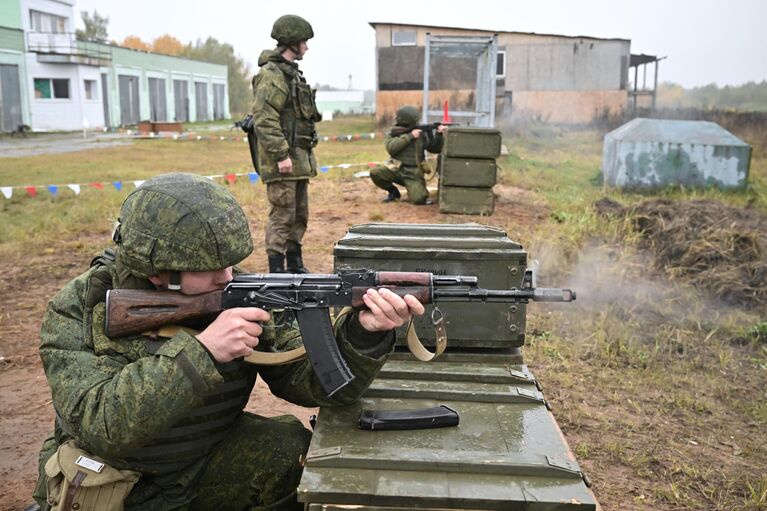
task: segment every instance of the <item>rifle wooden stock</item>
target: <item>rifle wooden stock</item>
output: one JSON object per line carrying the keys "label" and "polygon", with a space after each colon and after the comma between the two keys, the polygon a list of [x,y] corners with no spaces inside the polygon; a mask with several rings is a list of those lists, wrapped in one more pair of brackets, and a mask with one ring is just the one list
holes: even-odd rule
{"label": "rifle wooden stock", "polygon": [[152,291],[122,289],[108,290],[106,302],[107,313],[105,326],[106,334],[110,337],[119,337],[157,329],[161,326],[180,323],[218,313],[222,311],[222,291],[217,291],[196,295],[186,295],[176,292]]}

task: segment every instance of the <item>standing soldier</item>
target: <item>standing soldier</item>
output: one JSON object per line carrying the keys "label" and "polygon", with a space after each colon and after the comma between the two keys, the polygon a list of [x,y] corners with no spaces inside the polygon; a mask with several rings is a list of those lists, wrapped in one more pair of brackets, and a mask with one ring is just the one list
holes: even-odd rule
{"label": "standing soldier", "polygon": [[257,63],[261,69],[253,79],[253,119],[257,145],[258,172],[266,185],[270,209],[265,235],[265,243],[270,273],[286,272],[295,273],[309,273],[303,264],[301,244],[308,223],[308,180],[317,174],[313,150],[318,140],[314,124],[322,119],[315,105],[315,91],[310,88],[295,62],[301,60],[308,49],[307,41],[314,36],[312,27],[305,19],[294,15],[285,15],[275,21],[270,37],[277,41],[276,49],[263,51]]}
{"label": "standing soldier", "polygon": [[418,110],[413,106],[402,106],[396,113],[395,125],[386,136],[384,142],[385,147],[392,159],[385,165],[380,165],[371,169],[370,176],[375,185],[387,191],[388,195],[382,202],[389,202],[398,200],[401,196],[396,184],[403,186],[407,189],[409,201],[417,205],[431,204],[424,176],[424,167],[428,165],[425,161],[425,151],[439,153],[442,149],[444,140],[442,135],[447,126],[442,125],[438,126],[433,137],[424,137],[421,130],[416,128],[420,115]]}

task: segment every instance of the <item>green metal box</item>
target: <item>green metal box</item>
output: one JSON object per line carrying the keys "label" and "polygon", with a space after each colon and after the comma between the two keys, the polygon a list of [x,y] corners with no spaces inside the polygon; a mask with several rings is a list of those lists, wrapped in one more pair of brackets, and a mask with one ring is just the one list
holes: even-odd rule
{"label": "green metal box", "polygon": [[[334,265],[336,270],[343,268],[368,268],[381,271],[426,271],[439,275],[463,275],[476,276],[481,287],[492,289],[520,288],[527,265],[527,254],[519,244],[509,239],[503,230],[474,223],[460,224],[408,224],[370,223],[351,227],[348,232],[334,247]],[[452,302],[438,305],[445,317],[448,337],[448,348],[512,348],[524,345],[526,305],[520,304]],[[416,332],[427,345],[433,345],[435,338],[434,330],[429,321],[432,306],[427,306],[427,313],[416,320]]]}
{"label": "green metal box", "polygon": [[501,150],[502,138],[500,133],[497,129],[487,128],[465,127],[458,127],[452,126],[447,129],[443,151],[444,156],[450,157],[467,158],[494,159],[500,156]]}
{"label": "green metal box", "polygon": [[[367,511],[440,510],[593,511],[599,508],[586,478],[574,458],[532,373],[522,363],[518,349],[502,350],[495,346],[519,345],[524,338],[525,307],[494,309],[495,304],[444,304],[447,322],[448,350],[430,363],[419,362],[406,352],[394,353],[358,402],[342,407],[323,407],[319,413],[298,490],[298,500],[310,511]],[[428,271],[439,274],[477,275],[481,286],[493,289],[519,287],[527,264],[527,253],[500,229],[473,224],[451,225],[413,224],[370,224],[354,226],[335,246],[335,267],[368,267],[381,270]],[[446,405],[460,415],[459,425],[445,428],[379,431],[358,429],[361,410],[414,410]],[[430,330],[418,325],[419,336],[427,339]]]}
{"label": "green metal box", "polygon": [[[510,364],[501,359],[491,362],[419,362],[412,359],[407,361],[389,360],[360,401],[349,406],[320,409],[298,491],[298,500],[314,511],[356,509],[362,511],[443,510],[594,511],[597,503],[545,400],[538,384],[526,366]],[[460,414],[460,423],[455,427],[394,431],[359,430],[357,424],[361,410],[411,410],[447,405]]]}
{"label": "green metal box", "polygon": [[442,213],[452,213],[472,215],[483,215],[488,216],[492,214],[494,210],[495,197],[492,188],[481,188],[469,187],[447,186],[440,180],[439,187],[439,211]]}
{"label": "green metal box", "polygon": [[497,167],[495,159],[457,158],[446,157],[442,156],[440,164],[440,181],[442,185],[447,186],[468,187],[491,188],[496,184],[497,176]]}

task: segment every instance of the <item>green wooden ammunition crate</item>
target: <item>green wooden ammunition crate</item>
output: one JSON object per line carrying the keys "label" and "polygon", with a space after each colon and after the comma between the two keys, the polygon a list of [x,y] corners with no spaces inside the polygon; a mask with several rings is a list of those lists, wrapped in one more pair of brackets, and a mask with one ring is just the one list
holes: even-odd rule
{"label": "green wooden ammunition crate", "polygon": [[[423,363],[412,359],[408,361],[389,361],[360,400],[348,406],[321,408],[298,489],[298,499],[310,511],[339,511],[354,509],[361,511],[447,510],[594,511],[598,505],[542,394],[533,375],[526,366],[503,361]],[[360,430],[357,426],[361,410],[415,410],[446,405],[460,415],[460,424],[454,427],[392,431]]]}
{"label": "green wooden ammunition crate", "polygon": [[[503,230],[474,223],[460,224],[404,224],[372,223],[353,226],[334,248],[334,266],[336,270],[344,268],[366,268],[382,271],[426,271],[439,275],[459,275],[476,276],[480,287],[491,289],[508,289],[520,287],[527,264],[527,254],[519,244],[509,239]],[[521,304],[447,302],[438,305],[445,317],[448,340],[448,351],[454,348],[514,348],[524,345],[526,305]],[[419,337],[428,345],[434,345],[435,333],[429,319],[433,306],[428,305],[426,314],[416,319],[415,326]],[[398,343],[405,344],[404,332],[400,332]]]}
{"label": "green wooden ammunition crate", "polygon": [[501,151],[502,138],[499,131],[491,128],[449,127],[446,134],[443,154],[448,157],[495,159],[500,155]]}
{"label": "green wooden ammunition crate", "polygon": [[439,187],[439,210],[443,213],[452,213],[476,215],[491,215],[494,210],[494,196],[492,188],[481,188],[467,187],[447,186],[440,182]]}
{"label": "green wooden ammunition crate", "polygon": [[497,167],[495,159],[456,158],[446,157],[442,156],[440,164],[440,183],[446,186],[490,188],[496,184],[497,174]]}

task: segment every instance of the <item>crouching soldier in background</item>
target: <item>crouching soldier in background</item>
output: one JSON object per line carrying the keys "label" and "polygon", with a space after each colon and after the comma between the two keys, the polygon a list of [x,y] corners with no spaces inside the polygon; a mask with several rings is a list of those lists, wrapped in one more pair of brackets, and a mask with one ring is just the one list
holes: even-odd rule
{"label": "crouching soldier in background", "polygon": [[54,433],[44,442],[39,456],[40,476],[33,496],[44,511],[185,510],[303,509],[295,498],[311,433],[293,416],[267,418],[244,411],[258,375],[268,384],[272,394],[299,405],[312,407],[350,404],[365,391],[394,347],[394,328],[408,322],[413,314],[423,314],[423,306],[409,294],[403,298],[387,290],[371,290],[362,298],[368,309],[342,313],[335,322],[335,339],[355,379],[328,398],[307,358],[283,365],[253,365],[242,360],[255,351],[286,351],[303,344],[298,326],[281,312],[270,313],[255,307],[226,309],[198,333],[178,329],[174,332],[108,337],[105,330],[106,296],[109,289],[162,289],[188,296],[222,289],[232,279],[233,267],[251,254],[253,247],[248,221],[231,193],[204,177],[189,174],[168,174],[149,179],[125,199],[113,237],[116,247],[93,261],[89,269],[66,285],[48,304],[42,325],[40,353],[56,413]]}
{"label": "crouching soldier in background", "polygon": [[434,137],[425,137],[423,132],[417,126],[420,115],[419,111],[413,106],[403,106],[396,112],[395,125],[387,134],[384,141],[385,148],[392,159],[387,164],[377,166],[371,169],[370,176],[374,184],[389,193],[383,202],[390,202],[400,199],[401,195],[395,184],[403,186],[407,189],[408,198],[411,203],[418,205],[431,204],[424,176],[424,169],[428,170],[428,164],[425,160],[425,152],[438,153],[442,150],[444,141],[443,134],[447,127],[443,125],[438,126],[434,131]]}

